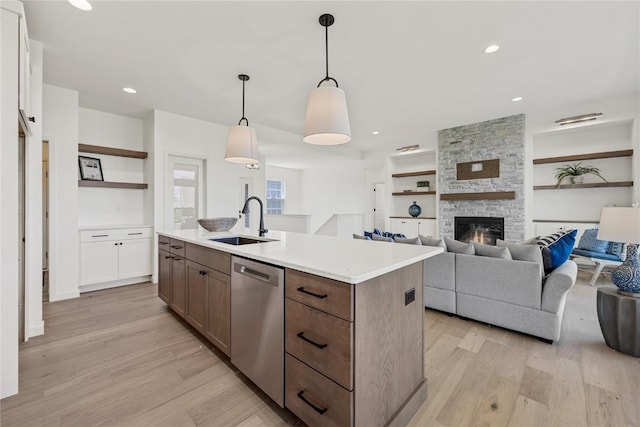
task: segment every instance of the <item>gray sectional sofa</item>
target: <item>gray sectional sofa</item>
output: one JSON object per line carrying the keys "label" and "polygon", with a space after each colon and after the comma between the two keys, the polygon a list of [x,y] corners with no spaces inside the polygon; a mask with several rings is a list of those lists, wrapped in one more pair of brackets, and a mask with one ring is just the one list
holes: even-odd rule
{"label": "gray sectional sofa", "polygon": [[573,261],[567,261],[544,278],[543,268],[539,262],[515,259],[511,260],[491,257],[448,252],[426,259],[424,273],[424,303],[426,308],[431,308],[539,337],[547,341],[557,341],[560,337],[563,313],[567,294],[576,281],[577,267]]}

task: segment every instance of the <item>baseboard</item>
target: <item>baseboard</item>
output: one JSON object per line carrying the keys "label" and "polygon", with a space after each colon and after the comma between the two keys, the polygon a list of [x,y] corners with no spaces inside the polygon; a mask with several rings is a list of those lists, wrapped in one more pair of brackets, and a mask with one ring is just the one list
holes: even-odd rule
{"label": "baseboard", "polygon": [[51,293],[50,291],[49,297],[49,301],[52,302],[69,299],[78,298],[79,296],[79,292],[77,291],[70,291],[72,292],[56,293]]}
{"label": "baseboard", "polygon": [[147,282],[151,281],[151,275],[146,275],[148,276],[143,276],[109,282],[84,285],[79,286],[80,293],[82,293],[100,290],[112,288],[129,285]]}
{"label": "baseboard", "polygon": [[28,338],[44,335],[44,321],[40,321],[37,325],[29,327],[29,336]]}
{"label": "baseboard", "polygon": [[420,408],[425,401],[426,403],[428,392],[427,382],[425,378],[416,388],[409,397],[385,425],[388,427],[400,427],[408,425]]}

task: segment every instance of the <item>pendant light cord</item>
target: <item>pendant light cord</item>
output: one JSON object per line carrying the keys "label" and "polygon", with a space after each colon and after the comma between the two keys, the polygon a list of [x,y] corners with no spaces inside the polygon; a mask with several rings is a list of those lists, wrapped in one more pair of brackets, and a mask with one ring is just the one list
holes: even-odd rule
{"label": "pendant light cord", "polygon": [[242,116],[237,125],[241,125],[242,121],[246,121],[246,126],[250,126],[248,120],[245,116],[245,80],[242,80]]}
{"label": "pendant light cord", "polygon": [[324,25],[325,29],[325,77],[318,83],[317,87],[320,87],[323,82],[328,81],[332,81],[335,83],[336,87],[339,87],[337,80],[329,76],[329,67],[328,63],[329,59],[328,46],[328,29],[329,25]]}

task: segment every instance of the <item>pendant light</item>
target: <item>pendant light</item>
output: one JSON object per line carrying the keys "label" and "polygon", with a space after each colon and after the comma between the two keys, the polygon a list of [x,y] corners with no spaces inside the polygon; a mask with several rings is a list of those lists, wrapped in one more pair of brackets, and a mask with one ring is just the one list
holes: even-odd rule
{"label": "pendant light", "polygon": [[[229,128],[225,157],[225,160],[233,163],[250,164],[259,163],[257,139],[255,130],[249,126],[248,120],[245,116],[245,82],[249,80],[249,75],[241,74],[237,76],[242,82],[242,116],[237,125]],[[246,125],[241,125],[244,120]]]}
{"label": "pendant light", "polygon": [[[326,75],[309,94],[305,120],[303,141],[310,144],[323,145],[337,145],[346,143],[351,140],[351,132],[346,101],[345,92],[339,88],[338,83],[335,79],[329,76],[328,65],[328,27],[334,23],[334,17],[330,14],[322,14],[319,19],[320,26],[325,27],[325,45]],[[333,82],[336,86],[320,86],[325,82]]]}

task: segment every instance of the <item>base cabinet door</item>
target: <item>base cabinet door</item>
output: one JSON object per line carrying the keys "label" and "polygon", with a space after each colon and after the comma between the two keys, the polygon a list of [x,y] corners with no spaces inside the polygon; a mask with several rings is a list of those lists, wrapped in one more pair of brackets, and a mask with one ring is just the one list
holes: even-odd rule
{"label": "base cabinet door", "polygon": [[436,237],[435,228],[435,220],[433,219],[420,219],[422,220],[418,220],[418,234],[421,235],[425,236]]}
{"label": "base cabinet door", "polygon": [[209,270],[206,276],[207,288],[207,316],[205,336],[215,344],[221,350],[230,357],[230,320],[231,316],[230,309],[231,305],[230,292],[231,281],[230,276],[214,270]]}
{"label": "base cabinet door", "polygon": [[210,272],[204,267],[194,262],[186,260],[186,303],[185,316],[186,320],[200,332],[204,334],[206,321],[206,306],[207,300],[206,296],[207,288],[207,277]]}
{"label": "base cabinet door", "polygon": [[182,257],[173,255],[172,264],[171,296],[170,304],[171,308],[179,314],[184,317],[186,308],[186,260]]}
{"label": "base cabinet door", "polygon": [[158,250],[158,295],[165,303],[169,304],[171,299],[172,264],[173,258],[169,252],[162,250]]}
{"label": "base cabinet door", "polygon": [[113,281],[118,279],[118,242],[114,241],[98,241],[96,242],[86,242],[81,244],[81,271],[80,284],[85,285],[97,283]]}
{"label": "base cabinet door", "polygon": [[121,240],[119,247],[119,279],[123,279],[151,275],[152,271],[151,239],[133,239],[129,240]]}

